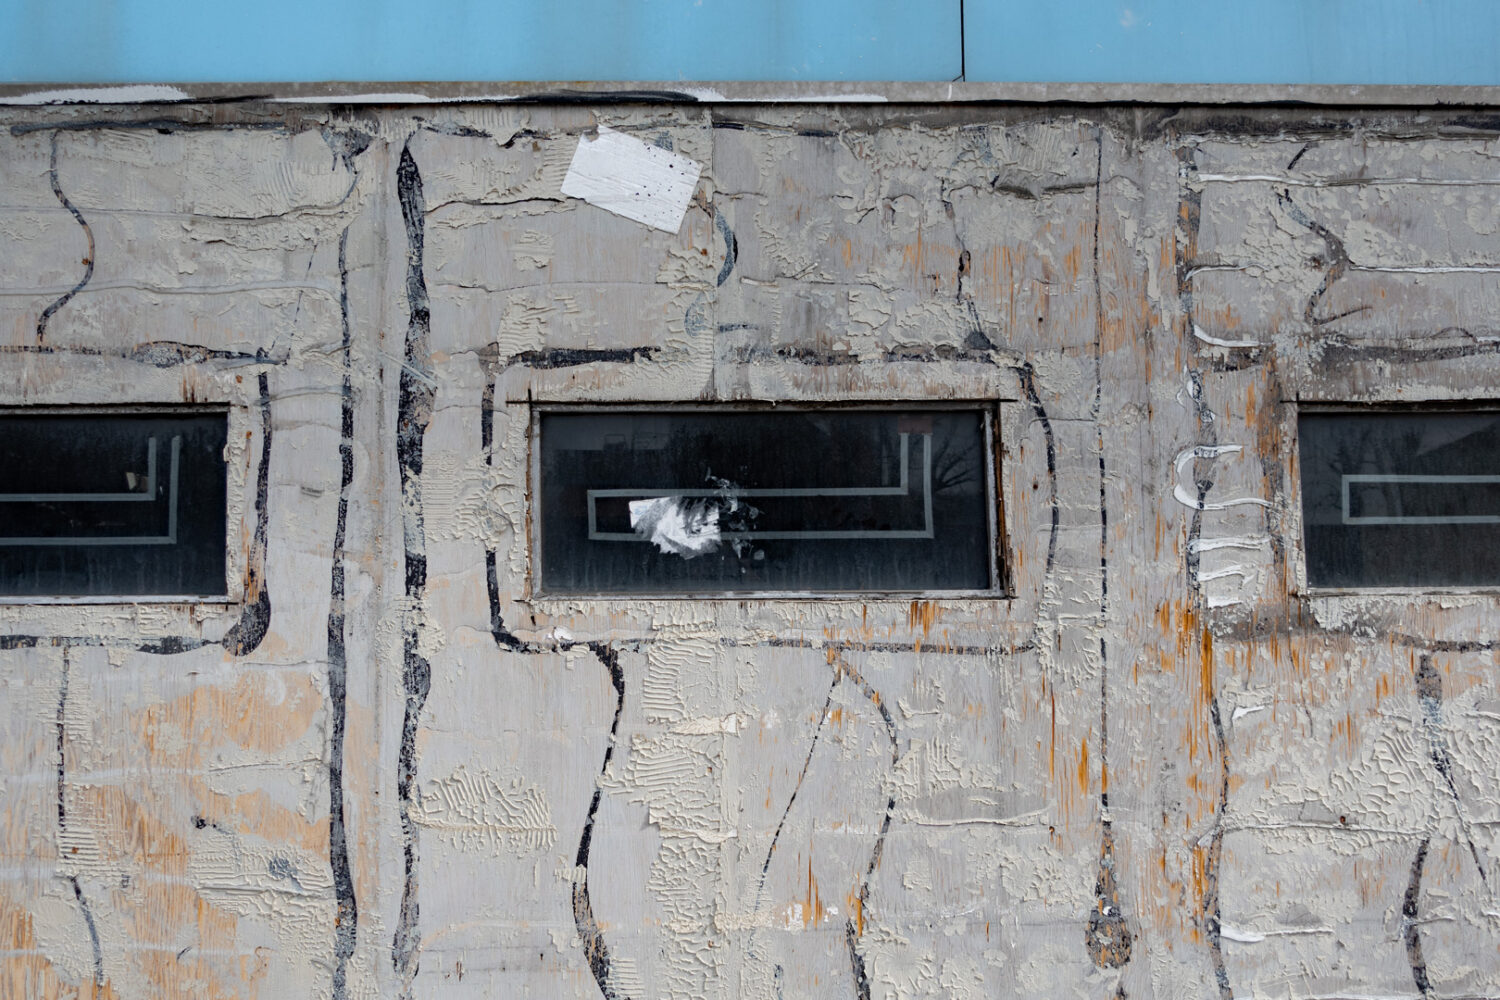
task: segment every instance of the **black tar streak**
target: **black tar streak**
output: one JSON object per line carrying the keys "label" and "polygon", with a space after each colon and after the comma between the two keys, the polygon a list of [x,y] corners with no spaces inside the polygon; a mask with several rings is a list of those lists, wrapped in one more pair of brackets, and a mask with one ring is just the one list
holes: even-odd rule
{"label": "black tar streak", "polygon": [[[879,833],[856,894],[857,912],[846,918],[845,939],[855,985],[856,1000],[871,1000],[871,987],[863,956],[859,949],[868,904],[871,878],[880,861],[885,841],[893,820],[895,804],[894,796],[888,795]],[[836,678],[847,678],[857,686],[863,696],[876,707],[883,722],[892,750],[891,760],[893,769],[900,765],[901,752],[898,732],[893,718],[884,700],[856,669],[840,657],[836,657],[833,663]]]}
{"label": "black tar streak", "polygon": [[248,655],[260,645],[269,629],[272,609],[268,583],[265,576],[265,563],[267,546],[269,473],[273,435],[268,377],[264,371],[258,377],[262,422],[262,446],[258,471],[255,503],[256,521],[245,581],[246,603],[239,621],[227,631],[220,643],[234,656]]}
{"label": "black tar streak", "polygon": [[[584,825],[576,857],[572,901],[575,923],[586,961],[605,1000],[620,1000],[621,995],[610,983],[610,958],[600,927],[593,913],[588,883],[591,841],[597,812],[602,797],[602,786],[596,783]],[[603,643],[591,642],[585,644],[608,671],[616,694],[617,702],[600,773],[601,781],[609,766],[616,746],[620,720],[623,712],[625,692],[624,677],[617,651]]]}
{"label": "black tar streak", "polygon": [[809,769],[812,758],[830,711],[832,698],[842,675],[836,670],[829,687],[825,703],[819,716],[801,771],[777,825],[763,862],[757,892],[756,909],[759,910],[770,865],[787,818],[797,798]]}
{"label": "black tar streak", "polygon": [[0,345],[0,354],[70,355],[118,358],[165,369],[187,364],[197,364],[224,360],[250,363],[283,364],[286,357],[272,357],[262,349],[253,354],[217,349],[171,341],[152,341],[140,344],[126,351],[105,351],[88,346],[20,345]]}
{"label": "black tar streak", "polygon": [[721,210],[715,210],[715,223],[725,243],[725,260],[716,279],[716,286],[721,286],[725,284],[733,270],[737,261],[738,249],[737,238],[727,222]]}
{"label": "black tar streak", "polygon": [[344,558],[348,509],[353,477],[353,437],[354,409],[346,253],[348,228],[340,235],[339,256],[343,375],[341,390],[341,423],[339,452],[341,472],[340,490],[331,560],[330,608],[327,625],[327,648],[330,715],[329,778],[330,814],[330,859],[337,907],[334,922],[335,962],[332,985],[332,1000],[345,1000],[347,993],[347,967],[357,942],[358,911],[349,858],[344,800],[344,769],[347,696],[346,596]]}
{"label": "black tar streak", "polygon": [[1104,311],[1100,265],[1100,229],[1102,210],[1103,132],[1096,130],[1096,171],[1092,244],[1092,262],[1096,327],[1094,358],[1096,382],[1091,416],[1095,423],[1098,456],[1100,523],[1099,558],[1100,576],[1099,679],[1099,703],[1100,721],[1099,754],[1101,781],[1099,800],[1102,819],[1100,856],[1095,889],[1096,900],[1085,934],[1085,943],[1095,964],[1100,967],[1121,967],[1130,960],[1133,937],[1126,924],[1113,871],[1113,844],[1108,795],[1108,655],[1105,623],[1109,610],[1107,475],[1102,423]]}
{"label": "black tar streak", "polygon": [[[424,203],[421,176],[408,145],[402,149],[397,172],[397,187],[407,239],[406,291],[410,313],[398,391],[397,448],[403,506],[405,548],[405,594],[410,605],[419,604],[424,595],[427,575],[420,478],[422,472],[424,435],[432,412],[433,392],[426,377],[430,319],[429,300],[423,272],[424,234]],[[417,728],[430,688],[430,666],[419,650],[419,630],[410,610],[404,627],[403,682],[405,709],[398,757],[397,794],[403,838],[404,885],[392,946],[392,961],[400,982],[400,997],[409,1000],[419,952],[417,858],[417,830],[412,814]]]}
{"label": "black tar streak", "polygon": [[1463,807],[1453,774],[1453,761],[1442,731],[1442,703],[1443,695],[1441,675],[1434,666],[1430,655],[1423,654],[1420,659],[1414,680],[1422,711],[1431,760],[1444,781],[1457,810],[1466,841],[1482,881],[1487,884],[1487,872],[1481,860],[1475,843],[1463,815]]}
{"label": "black tar streak", "polygon": [[1047,558],[1044,569],[1049,576],[1053,568],[1060,525],[1060,508],[1057,489],[1056,450],[1052,426],[1035,387],[1034,370],[1028,361],[1016,368],[1022,389],[1043,431],[1045,446],[1046,465],[1049,481],[1050,528]]}
{"label": "black tar streak", "polygon": [[91,279],[94,273],[95,241],[92,230],[80,212],[69,200],[60,187],[58,171],[58,133],[54,132],[51,138],[49,178],[53,193],[64,208],[71,214],[82,229],[87,239],[87,251],[83,262],[85,266],[83,275],[75,285],[53,302],[41,313],[36,326],[37,345],[41,345],[45,338],[46,328],[52,316],[72,299]]}
{"label": "black tar streak", "polygon": [[1420,843],[1411,869],[1409,882],[1404,895],[1402,909],[1405,948],[1414,983],[1424,998],[1432,996],[1432,990],[1422,949],[1418,922],[1420,894],[1426,855],[1429,847],[1429,838],[1424,838]]}
{"label": "black tar streak", "polygon": [[625,349],[567,349],[561,348],[537,350],[522,352],[509,358],[507,365],[520,365],[536,369],[552,369],[578,366],[601,362],[628,363],[653,357],[661,350],[655,346],[641,346]]}

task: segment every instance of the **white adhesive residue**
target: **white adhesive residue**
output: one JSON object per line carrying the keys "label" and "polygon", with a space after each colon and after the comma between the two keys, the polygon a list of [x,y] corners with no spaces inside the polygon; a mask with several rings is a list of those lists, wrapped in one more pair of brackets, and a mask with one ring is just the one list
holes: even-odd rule
{"label": "white adhesive residue", "polygon": [[1187,465],[1196,459],[1217,459],[1225,455],[1235,455],[1243,450],[1241,445],[1199,445],[1180,452],[1173,461],[1177,481],[1174,487],[1174,498],[1188,508],[1207,511],[1227,509],[1234,506],[1249,504],[1269,508],[1273,505],[1265,499],[1253,497],[1239,497],[1216,501],[1199,501],[1181,485],[1181,477]]}
{"label": "white adhesive residue", "polygon": [[29,92],[10,96],[0,96],[0,104],[13,105],[36,105],[82,103],[129,104],[191,100],[191,95],[175,87],[160,85],[129,85],[112,87],[90,87]]}
{"label": "white adhesive residue", "polygon": [[1192,326],[1192,332],[1197,339],[1211,345],[1229,348],[1243,348],[1250,349],[1264,347],[1265,344],[1257,340],[1235,340],[1222,338],[1211,335],[1202,330],[1195,322]]}
{"label": "white adhesive residue", "polygon": [[720,539],[718,507],[712,504],[694,504],[681,497],[660,497],[629,502],[631,528],[639,535],[651,541],[662,553],[675,553],[689,560],[712,550],[718,546]]}
{"label": "white adhesive residue", "polygon": [[1200,538],[1190,540],[1188,546],[1190,552],[1199,553],[1230,548],[1257,549],[1268,547],[1270,542],[1270,535],[1247,535],[1245,536],[1223,536],[1212,538]]}
{"label": "white adhesive residue", "polygon": [[701,173],[701,165],[690,159],[601,125],[597,137],[582,136],[560,190],[565,195],[581,199],[595,206],[663,231],[675,233],[679,230]]}
{"label": "white adhesive residue", "polygon": [[1243,943],[1259,943],[1265,940],[1265,935],[1256,932],[1239,929],[1227,924],[1222,924],[1220,932],[1223,939]]}

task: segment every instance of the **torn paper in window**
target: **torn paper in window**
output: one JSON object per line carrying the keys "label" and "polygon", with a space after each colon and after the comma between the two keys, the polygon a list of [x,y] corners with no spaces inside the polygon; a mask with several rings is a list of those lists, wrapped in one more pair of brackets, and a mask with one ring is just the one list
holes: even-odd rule
{"label": "torn paper in window", "polygon": [[691,501],[685,498],[668,496],[629,502],[630,524],[635,533],[652,542],[662,553],[674,553],[690,559],[706,553],[718,547],[720,541],[719,512],[717,504]]}

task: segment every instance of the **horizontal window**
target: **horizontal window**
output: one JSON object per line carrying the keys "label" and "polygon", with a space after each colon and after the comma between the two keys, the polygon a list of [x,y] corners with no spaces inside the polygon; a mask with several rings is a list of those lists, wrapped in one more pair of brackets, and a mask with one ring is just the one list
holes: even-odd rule
{"label": "horizontal window", "polygon": [[15,411],[0,413],[0,596],[218,596],[225,595],[226,413],[178,410],[149,412],[73,411],[62,413]]}
{"label": "horizontal window", "polygon": [[980,591],[993,589],[998,579],[991,411],[982,407],[913,409],[637,410],[544,412],[539,418],[538,556],[541,592],[567,594]]}
{"label": "horizontal window", "polygon": [[1316,588],[1490,586],[1500,584],[1500,412],[1417,411],[1303,413],[1299,419],[1299,446],[1308,583]]}

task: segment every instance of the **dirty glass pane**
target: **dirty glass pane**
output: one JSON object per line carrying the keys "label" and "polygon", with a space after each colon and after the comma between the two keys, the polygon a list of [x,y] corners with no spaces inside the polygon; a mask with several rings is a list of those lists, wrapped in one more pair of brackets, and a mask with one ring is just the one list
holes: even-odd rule
{"label": "dirty glass pane", "polygon": [[1490,586],[1500,584],[1500,413],[1414,412],[1390,412],[1302,414],[1299,424],[1304,529],[1309,584],[1320,587],[1401,587]]}
{"label": "dirty glass pane", "polygon": [[225,594],[226,413],[132,414],[109,413],[23,414],[0,414],[0,596],[219,595]]}
{"label": "dirty glass pane", "polygon": [[538,510],[541,590],[553,593],[873,592],[988,589],[992,582],[986,424],[981,410],[822,410],[545,413],[541,416]]}

